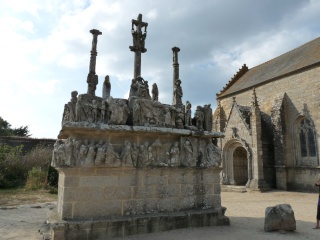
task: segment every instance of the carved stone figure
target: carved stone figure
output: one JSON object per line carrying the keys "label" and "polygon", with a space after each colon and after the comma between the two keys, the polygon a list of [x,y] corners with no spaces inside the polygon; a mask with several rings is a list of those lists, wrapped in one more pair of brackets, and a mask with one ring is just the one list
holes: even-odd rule
{"label": "carved stone figure", "polygon": [[175,125],[175,110],[174,108],[170,106],[166,106],[165,109],[164,121],[164,125],[167,127],[174,127]]}
{"label": "carved stone figure", "polygon": [[98,105],[96,100],[92,100],[92,122],[95,123],[97,122],[98,109]]}
{"label": "carved stone figure", "polygon": [[144,167],[148,160],[148,142],[145,142],[144,144],[140,146],[138,157],[137,163],[137,167]]}
{"label": "carved stone figure", "polygon": [[106,144],[103,144],[102,139],[97,146],[96,145],[97,149],[95,160],[95,165],[103,165],[105,162],[105,157],[107,146]]}
{"label": "carved stone figure", "polygon": [[69,121],[69,118],[70,114],[69,109],[67,104],[65,104],[64,109],[62,123]]}
{"label": "carved stone figure", "polygon": [[146,164],[146,166],[153,166],[154,164],[154,158],[152,152],[152,148],[150,145],[147,149],[148,153],[148,158]]}
{"label": "carved stone figure", "polygon": [[179,148],[179,143],[177,142],[176,141],[172,147],[171,146],[170,153],[170,166],[177,166],[178,164],[180,151]]}
{"label": "carved stone figure", "polygon": [[122,148],[121,156],[122,166],[132,166],[132,150],[131,143],[129,141],[125,140],[124,143],[123,150]]}
{"label": "carved stone figure", "polygon": [[211,104],[207,104],[209,105],[204,105],[203,111],[204,113],[204,130],[208,131],[212,131],[212,111]]}
{"label": "carved stone figure", "polygon": [[181,108],[177,108],[176,110],[175,119],[175,127],[179,129],[183,129],[184,127],[184,114]]}
{"label": "carved stone figure", "polygon": [[158,101],[158,97],[159,93],[158,88],[156,83],[155,82],[152,86],[152,98],[154,101]]}
{"label": "carved stone figure", "polygon": [[192,166],[193,160],[193,151],[191,143],[189,140],[186,140],[184,144],[185,156],[185,158],[182,164],[184,166]]}
{"label": "carved stone figure", "polygon": [[108,146],[106,152],[105,164],[111,166],[117,167],[121,165],[121,162],[119,156],[114,150],[113,145],[110,143],[108,143]]}
{"label": "carved stone figure", "polygon": [[175,81],[174,94],[174,101],[172,105],[174,105],[178,106],[183,105],[182,102],[183,93],[181,85],[181,80],[179,79]]}
{"label": "carved stone figure", "polygon": [[219,147],[217,145],[217,141],[215,138],[214,143],[213,143],[212,139],[209,139],[206,147],[207,157],[207,162],[209,166],[219,166],[221,162],[221,151]]}
{"label": "carved stone figure", "polygon": [[129,110],[128,106],[122,101],[118,102],[116,102],[111,96],[107,101],[109,108],[110,114],[110,118],[108,122],[108,124],[111,124],[122,125],[126,124],[129,114]]}
{"label": "carved stone figure", "polygon": [[197,106],[196,113],[195,112],[196,125],[197,129],[202,130],[203,130],[203,127],[204,115],[202,111],[200,106]]}
{"label": "carved stone figure", "polygon": [[135,97],[140,98],[151,99],[150,93],[149,92],[149,88],[148,81],[144,80],[141,76],[139,76],[132,80],[132,81],[129,98]]}
{"label": "carved stone figure", "polygon": [[81,142],[77,140],[76,139],[73,143],[73,151],[74,165],[80,165],[81,163],[79,161],[79,155],[81,144]]}
{"label": "carved stone figure", "polygon": [[110,79],[108,75],[106,75],[103,85],[103,89],[102,96],[103,99],[106,99],[110,97],[111,87]]}
{"label": "carved stone figure", "polygon": [[69,103],[68,101],[69,115],[69,121],[76,121],[76,108],[77,98],[78,92],[76,91],[72,91],[71,94],[71,99]]}
{"label": "carved stone figure", "polygon": [[80,148],[79,155],[79,160],[82,166],[83,165],[85,164],[86,156],[87,158],[88,148],[88,140],[85,139],[82,144]]}
{"label": "carved stone figure", "polygon": [[53,167],[57,167],[57,166],[61,165],[62,158],[61,160],[60,158],[60,154],[58,153],[59,149],[58,151],[60,145],[62,144],[62,141],[58,139],[57,139],[55,143],[54,144],[54,148],[52,158],[52,165]]}
{"label": "carved stone figure", "polygon": [[192,105],[191,104],[188,100],[186,103],[185,110],[185,126],[190,126],[192,125],[191,112]]}
{"label": "carved stone figure", "polygon": [[134,166],[137,166],[137,162],[138,158],[139,150],[136,144],[137,143],[133,143],[131,154],[132,162]]}
{"label": "carved stone figure", "polygon": [[68,138],[65,143],[64,145],[66,158],[65,160],[65,164],[69,166],[72,166],[73,164],[73,143],[71,138]]}
{"label": "carved stone figure", "polygon": [[93,139],[88,147],[87,157],[86,157],[85,161],[85,165],[88,166],[94,165],[95,155],[96,157],[95,146]]}
{"label": "carved stone figure", "polygon": [[100,121],[101,123],[105,123],[106,115],[106,102],[104,101],[102,101],[101,106],[101,116]]}
{"label": "carved stone figure", "polygon": [[58,145],[57,151],[58,161],[59,165],[65,165],[66,154],[64,144],[61,140],[60,145]]}

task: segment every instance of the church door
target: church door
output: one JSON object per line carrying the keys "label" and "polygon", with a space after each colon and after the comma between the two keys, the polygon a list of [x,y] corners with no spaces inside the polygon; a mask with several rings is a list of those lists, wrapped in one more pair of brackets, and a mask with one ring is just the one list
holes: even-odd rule
{"label": "church door", "polygon": [[234,150],[233,155],[233,167],[234,179],[235,185],[244,185],[247,183],[248,179],[248,168],[247,151],[242,147],[238,147]]}

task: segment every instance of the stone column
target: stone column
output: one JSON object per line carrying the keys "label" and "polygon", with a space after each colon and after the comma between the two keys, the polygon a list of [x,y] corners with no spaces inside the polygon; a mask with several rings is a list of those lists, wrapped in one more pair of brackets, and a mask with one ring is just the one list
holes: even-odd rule
{"label": "stone column", "polygon": [[175,84],[176,80],[179,80],[179,66],[178,57],[178,53],[180,50],[181,49],[177,47],[173,47],[172,49],[173,55],[173,83],[172,87],[173,91],[173,102],[172,100],[173,104],[175,102],[174,97],[174,92]]}
{"label": "stone column", "polygon": [[97,45],[98,35],[100,35],[102,34],[99,30],[95,29],[93,29],[89,31],[91,32],[93,36],[91,53],[90,60],[89,69],[89,73],[87,77],[87,81],[88,85],[87,94],[89,94],[95,96],[96,85],[98,84],[98,77],[96,74],[95,68],[96,68]]}

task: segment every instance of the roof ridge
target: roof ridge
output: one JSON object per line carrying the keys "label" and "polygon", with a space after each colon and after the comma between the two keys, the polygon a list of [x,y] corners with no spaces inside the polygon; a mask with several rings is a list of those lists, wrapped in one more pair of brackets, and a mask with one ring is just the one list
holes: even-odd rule
{"label": "roof ridge", "polygon": [[243,65],[233,77],[229,81],[226,85],[220,92],[220,93],[215,94],[218,95],[222,93],[222,92],[226,90],[232,85],[247,72],[250,69],[245,65],[247,64],[243,64]]}

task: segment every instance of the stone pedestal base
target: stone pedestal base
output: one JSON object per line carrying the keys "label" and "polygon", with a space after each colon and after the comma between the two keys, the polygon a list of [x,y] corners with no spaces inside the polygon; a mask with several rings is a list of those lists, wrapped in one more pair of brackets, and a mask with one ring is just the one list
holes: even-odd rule
{"label": "stone pedestal base", "polygon": [[258,180],[257,179],[253,179],[249,181],[248,181],[246,185],[248,191],[258,191],[262,192],[269,191],[271,190],[268,184],[262,179]]}
{"label": "stone pedestal base", "polygon": [[226,208],[223,207],[219,209],[193,210],[182,212],[161,213],[155,214],[128,216],[125,216],[113,218],[108,218],[96,220],[77,220],[67,221],[59,220],[56,218],[51,218],[48,222],[49,228],[46,228],[51,232],[41,233],[44,235],[51,235],[51,239],[57,240],[82,239],[110,239],[116,237],[121,237],[133,235],[159,232],[183,228],[195,227],[216,226],[230,225],[229,219],[224,216]]}

